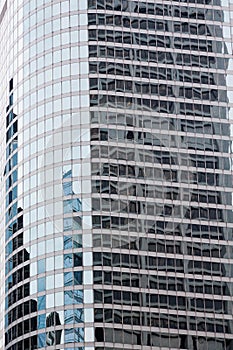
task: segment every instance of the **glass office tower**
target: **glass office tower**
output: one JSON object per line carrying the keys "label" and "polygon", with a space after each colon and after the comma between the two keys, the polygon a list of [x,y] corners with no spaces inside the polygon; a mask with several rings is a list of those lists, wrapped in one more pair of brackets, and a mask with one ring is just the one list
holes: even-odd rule
{"label": "glass office tower", "polygon": [[0,323],[0,350],[52,349],[105,350],[117,349],[156,350],[233,350],[233,226],[231,137],[233,85],[232,36],[233,4],[230,0],[188,0],[184,1],[156,0],[0,0],[0,122],[1,190],[0,245],[2,270],[0,275],[1,289],[1,314],[6,316]]}

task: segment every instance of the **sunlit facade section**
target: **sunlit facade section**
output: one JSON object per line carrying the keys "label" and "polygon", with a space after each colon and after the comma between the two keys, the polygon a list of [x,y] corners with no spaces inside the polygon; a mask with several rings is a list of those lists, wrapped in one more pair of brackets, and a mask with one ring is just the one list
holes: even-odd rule
{"label": "sunlit facade section", "polygon": [[60,349],[93,349],[94,341],[94,323],[92,281],[91,237],[90,152],[88,54],[88,21],[86,1],[12,1],[8,0],[0,33],[3,39],[1,43],[1,80],[1,182],[2,204],[1,237],[5,251],[5,276],[0,277],[5,280],[2,294],[5,317],[2,335],[5,339],[4,350]]}

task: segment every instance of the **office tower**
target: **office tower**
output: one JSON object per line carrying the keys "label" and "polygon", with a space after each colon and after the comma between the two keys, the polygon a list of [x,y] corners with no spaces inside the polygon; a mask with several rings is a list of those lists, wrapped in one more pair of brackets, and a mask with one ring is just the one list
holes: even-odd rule
{"label": "office tower", "polygon": [[5,317],[1,324],[1,350],[51,349],[106,350],[114,349],[231,350],[233,346],[232,283],[232,174],[231,157],[232,75],[231,2],[216,0],[179,1],[151,0],[70,0],[63,1],[25,0],[0,0],[0,63],[1,163],[1,262],[6,268],[1,273],[1,310]]}

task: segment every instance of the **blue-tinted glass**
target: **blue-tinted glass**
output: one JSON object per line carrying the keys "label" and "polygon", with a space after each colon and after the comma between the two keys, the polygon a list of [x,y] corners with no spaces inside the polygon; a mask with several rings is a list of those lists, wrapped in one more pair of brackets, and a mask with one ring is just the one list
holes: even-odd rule
{"label": "blue-tinted glass", "polygon": [[73,254],[71,253],[69,254],[64,254],[64,268],[74,267],[73,266]]}
{"label": "blue-tinted glass", "polygon": [[74,312],[75,323],[80,323],[84,322],[84,314],[83,309],[75,309]]}
{"label": "blue-tinted glass", "polygon": [[64,249],[71,249],[72,247],[72,236],[64,236]]}
{"label": "blue-tinted glass", "polygon": [[38,329],[41,329],[46,327],[46,315],[44,314],[40,315],[39,315],[37,319],[38,321],[37,320],[38,324]]}
{"label": "blue-tinted glass", "polygon": [[13,242],[11,241],[7,244],[6,249],[6,256],[8,256],[12,253],[13,249]]}
{"label": "blue-tinted glass", "polygon": [[15,186],[12,190],[13,194],[12,197],[13,195],[13,200],[17,198],[17,186]]}
{"label": "blue-tinted glass", "polygon": [[63,201],[64,211],[64,213],[67,213],[80,212],[82,209],[81,201],[78,199],[69,199],[71,200],[67,200]]}
{"label": "blue-tinted glass", "polygon": [[45,259],[42,259],[38,261],[38,265],[37,270],[38,268],[38,274],[41,273],[45,272]]}
{"label": "blue-tinted glass", "polygon": [[69,329],[65,329],[65,343],[73,343],[75,341],[74,330],[73,328]]}
{"label": "blue-tinted glass", "polygon": [[72,177],[72,169],[70,168],[69,170],[65,171],[63,175],[63,179],[70,178]]}
{"label": "blue-tinted glass", "polygon": [[14,154],[13,158],[12,156],[13,162],[13,167],[17,165],[18,161],[18,154],[16,154],[18,153]]}
{"label": "blue-tinted glass", "polygon": [[14,182],[18,181],[17,180],[17,171],[16,170],[12,173],[13,181]]}
{"label": "blue-tinted glass", "polygon": [[38,348],[42,348],[46,346],[46,334],[44,333],[40,333],[42,334],[38,334],[37,339]]}
{"label": "blue-tinted glass", "polygon": [[75,342],[83,342],[84,340],[84,329],[82,328],[75,328],[74,330]]}
{"label": "blue-tinted glass", "polygon": [[72,187],[72,182],[64,182],[63,185],[63,192],[65,196],[71,195],[73,194]]}
{"label": "blue-tinted glass", "polygon": [[43,278],[39,278],[38,281],[38,292],[44,291],[45,289],[45,277],[41,277]]}
{"label": "blue-tinted glass", "polygon": [[65,343],[82,342],[84,341],[84,329],[82,328],[74,328],[76,329],[70,328],[65,330]]}
{"label": "blue-tinted glass", "polygon": [[10,207],[9,207],[8,211],[6,213],[6,225],[10,219],[11,220],[15,215],[17,215],[18,212],[17,203],[15,203]]}
{"label": "blue-tinted glass", "polygon": [[[72,212],[72,200],[70,199],[71,200],[67,200],[63,201],[63,209],[65,214],[68,213]],[[64,188],[64,185],[63,186]]]}
{"label": "blue-tinted glass", "polygon": [[44,310],[46,307],[46,300],[45,296],[41,296],[39,297],[38,298],[38,310]]}
{"label": "blue-tinted glass", "polygon": [[83,290],[74,290],[74,303],[78,304],[82,304],[83,302]]}
{"label": "blue-tinted glass", "polygon": [[69,286],[73,285],[73,272],[65,272],[64,275],[64,284],[65,286]]}
{"label": "blue-tinted glass", "polygon": [[65,310],[64,313],[64,320],[65,324],[69,324],[74,322],[74,310],[72,309],[70,310]]}
{"label": "blue-tinted glass", "polygon": [[70,291],[65,291],[64,294],[64,303],[65,305],[69,305],[73,304],[74,301],[73,292],[72,290],[68,290]]}
{"label": "blue-tinted glass", "polygon": [[12,93],[9,97],[9,104],[10,106],[13,105],[13,95]]}

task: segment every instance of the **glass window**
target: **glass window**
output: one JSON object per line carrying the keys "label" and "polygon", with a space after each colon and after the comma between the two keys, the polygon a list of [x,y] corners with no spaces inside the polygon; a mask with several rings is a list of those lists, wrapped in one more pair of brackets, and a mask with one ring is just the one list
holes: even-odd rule
{"label": "glass window", "polygon": [[42,259],[38,261],[38,265],[37,270],[38,270],[38,274],[41,273],[45,272],[45,259]]}
{"label": "glass window", "polygon": [[39,315],[37,319],[38,319],[38,328],[40,329],[45,328],[46,324],[46,315],[44,314],[40,315]]}
{"label": "glass window", "polygon": [[38,297],[38,310],[44,310],[46,307],[46,300],[45,295]]}
{"label": "glass window", "polygon": [[38,292],[44,291],[45,289],[45,277],[41,277],[43,278],[38,278],[37,283],[38,281],[38,287],[37,288]]}

